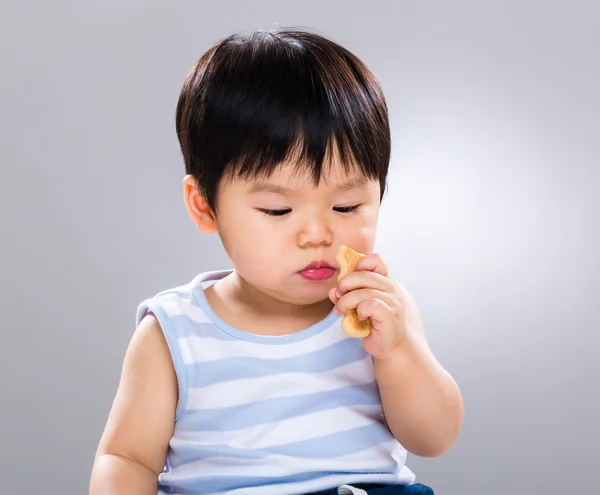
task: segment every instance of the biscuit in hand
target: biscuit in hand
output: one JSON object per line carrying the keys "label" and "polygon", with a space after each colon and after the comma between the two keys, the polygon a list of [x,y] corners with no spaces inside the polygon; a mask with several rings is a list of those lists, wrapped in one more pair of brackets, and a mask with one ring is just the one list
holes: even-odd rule
{"label": "biscuit in hand", "polygon": [[[362,320],[358,318],[357,310],[354,308],[346,313],[342,320],[342,329],[349,337],[356,338],[364,338],[370,335],[371,331],[371,323],[370,319]],[[355,271],[356,263],[366,255],[357,252],[351,249],[346,246],[342,245],[339,250],[336,258],[340,266],[340,273],[338,277],[338,281],[343,277],[349,273]]]}

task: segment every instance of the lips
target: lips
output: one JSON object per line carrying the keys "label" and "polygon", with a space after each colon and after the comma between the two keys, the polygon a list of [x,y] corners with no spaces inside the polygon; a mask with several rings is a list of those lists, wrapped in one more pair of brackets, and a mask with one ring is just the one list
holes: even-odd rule
{"label": "lips", "polygon": [[330,264],[325,261],[319,261],[317,262],[313,262],[301,270],[302,271],[313,269],[328,268],[333,269],[333,268]]}
{"label": "lips", "polygon": [[332,277],[335,272],[335,270],[330,264],[325,261],[317,261],[319,262],[314,262],[306,266],[306,267],[299,271],[299,274],[304,278],[311,281],[323,281],[328,279]]}

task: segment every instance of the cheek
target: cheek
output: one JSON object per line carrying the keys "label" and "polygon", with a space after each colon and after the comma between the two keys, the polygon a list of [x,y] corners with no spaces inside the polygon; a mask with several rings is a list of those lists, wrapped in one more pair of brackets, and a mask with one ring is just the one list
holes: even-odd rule
{"label": "cheek", "polygon": [[365,254],[369,254],[373,252],[377,228],[377,223],[378,217],[377,215],[378,209],[373,208],[364,212],[361,216],[357,217],[355,221],[340,233],[340,243],[350,246],[354,249]]}
{"label": "cheek", "polygon": [[232,215],[219,228],[219,233],[224,247],[233,263],[240,269],[246,268],[246,271],[273,263],[284,249],[281,245],[281,240],[277,233],[277,229],[269,225],[269,220],[251,212],[242,214]]}
{"label": "cheek", "polygon": [[374,209],[366,212],[365,216],[361,220],[361,229],[364,233],[366,235],[374,236],[376,232],[377,228],[378,214],[378,210]]}

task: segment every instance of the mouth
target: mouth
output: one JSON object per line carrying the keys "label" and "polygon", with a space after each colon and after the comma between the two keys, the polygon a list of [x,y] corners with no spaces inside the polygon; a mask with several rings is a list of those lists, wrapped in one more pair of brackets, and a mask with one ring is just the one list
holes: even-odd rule
{"label": "mouth", "polygon": [[332,277],[335,273],[336,269],[329,264],[328,262],[324,261],[316,261],[318,262],[313,262],[298,272],[301,276],[307,280],[312,281],[324,281]]}

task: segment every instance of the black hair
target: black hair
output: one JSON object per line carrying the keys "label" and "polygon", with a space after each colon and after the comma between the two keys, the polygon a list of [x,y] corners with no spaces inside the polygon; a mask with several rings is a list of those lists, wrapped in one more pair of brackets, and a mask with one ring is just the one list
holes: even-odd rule
{"label": "black hair", "polygon": [[317,186],[320,182],[326,160],[334,145],[346,170],[356,166],[368,178],[379,181],[382,198],[386,188],[391,144],[387,105],[380,85],[372,73],[360,59],[342,46],[320,35],[296,28],[288,28],[274,31],[259,30],[235,34],[224,39],[201,56],[185,79],[176,109],[176,128],[187,173],[195,177],[200,192],[215,212],[216,195],[221,179],[226,175],[249,179],[268,176],[280,165],[291,160],[299,172],[309,172]]}

